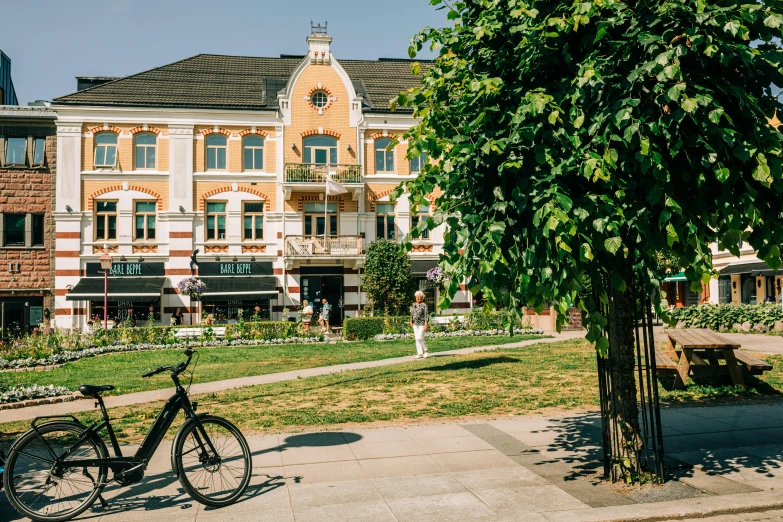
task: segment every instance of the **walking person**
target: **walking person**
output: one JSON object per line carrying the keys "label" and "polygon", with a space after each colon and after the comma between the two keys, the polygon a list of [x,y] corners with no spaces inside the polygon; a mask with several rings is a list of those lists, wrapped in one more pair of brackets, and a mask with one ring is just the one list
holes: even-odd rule
{"label": "walking person", "polygon": [[424,303],[424,293],[420,291],[416,291],[415,296],[416,301],[411,308],[411,319],[410,324],[413,329],[417,352],[415,359],[427,358],[429,354],[425,339],[425,333],[428,329],[428,311],[426,303]]}
{"label": "walking person", "polygon": [[327,299],[323,298],[322,303],[321,316],[319,322],[325,329],[326,333],[331,333],[330,324],[329,322],[330,320],[331,305],[328,303]]}
{"label": "walking person", "polygon": [[310,324],[312,319],[313,313],[313,308],[307,300],[303,300],[302,318],[304,330],[305,334],[310,332]]}

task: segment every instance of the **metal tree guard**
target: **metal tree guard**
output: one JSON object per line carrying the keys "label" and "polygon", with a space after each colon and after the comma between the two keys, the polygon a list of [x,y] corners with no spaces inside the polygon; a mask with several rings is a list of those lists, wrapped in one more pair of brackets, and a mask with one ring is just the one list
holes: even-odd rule
{"label": "metal tree guard", "polygon": [[[635,338],[635,351],[634,372],[639,413],[639,438],[642,443],[642,448],[638,450],[633,469],[637,476],[645,475],[654,482],[661,483],[665,482],[664,457],[664,449],[658,392],[653,331],[652,301],[649,295],[639,295],[638,284],[629,285],[632,298],[636,304],[634,308]],[[597,353],[601,415],[604,476],[614,482],[620,479],[617,475],[617,468],[614,464],[625,457],[618,444],[622,440],[619,431],[618,413],[616,409],[619,394],[615,384],[618,371],[613,370],[611,357],[602,357]],[[609,319],[607,304],[602,312]],[[608,336],[608,324],[604,333]],[[609,352],[613,348],[610,341]],[[596,294],[596,302],[600,302]]]}

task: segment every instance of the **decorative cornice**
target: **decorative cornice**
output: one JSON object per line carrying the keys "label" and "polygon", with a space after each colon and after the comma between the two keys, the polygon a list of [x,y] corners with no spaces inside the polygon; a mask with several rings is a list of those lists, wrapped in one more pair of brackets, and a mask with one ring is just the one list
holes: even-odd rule
{"label": "decorative cornice", "polygon": [[217,133],[229,137],[231,136],[231,132],[226,129],[222,128],[208,128],[210,129],[205,129],[200,132],[201,135],[204,136]]}
{"label": "decorative cornice", "polygon": [[215,195],[226,192],[232,192],[234,191],[249,193],[257,196],[264,200],[264,211],[268,210],[267,209],[269,197],[257,189],[241,186],[237,186],[235,191],[232,185],[225,185],[225,186],[210,190],[201,195],[199,202],[199,210],[203,211],[205,207],[205,200]]}
{"label": "decorative cornice", "polygon": [[94,207],[93,202],[95,197],[111,192],[125,190],[131,191],[130,190],[142,192],[150,195],[156,198],[157,202],[157,210],[163,210],[163,204],[161,195],[147,188],[136,185],[128,185],[127,189],[122,185],[116,185],[114,186],[106,187],[94,192],[88,197],[87,206],[87,210],[92,210]]}
{"label": "decorative cornice", "polygon": [[339,132],[327,129],[318,128],[316,129],[306,130],[301,133],[301,137],[303,138],[315,135],[325,135],[333,137],[340,140],[341,135]]}
{"label": "decorative cornice", "polygon": [[121,129],[115,126],[109,126],[98,126],[94,127],[89,130],[90,133],[95,134],[103,132],[112,132],[116,134],[121,134]]}
{"label": "decorative cornice", "polygon": [[130,135],[134,135],[138,133],[152,133],[158,135],[160,135],[162,131],[156,127],[148,126],[145,130],[143,126],[139,126],[130,130]]}
{"label": "decorative cornice", "polygon": [[252,134],[261,136],[265,138],[269,136],[268,132],[262,129],[257,129],[253,130],[251,127],[250,129],[246,129],[239,132],[238,135],[241,137]]}

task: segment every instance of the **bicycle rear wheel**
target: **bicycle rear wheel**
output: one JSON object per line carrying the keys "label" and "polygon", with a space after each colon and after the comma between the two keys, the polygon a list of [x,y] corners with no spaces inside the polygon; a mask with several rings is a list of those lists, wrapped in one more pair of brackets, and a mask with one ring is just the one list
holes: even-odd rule
{"label": "bicycle rear wheel", "polygon": [[35,521],[59,522],[71,519],[89,508],[99,496],[106,481],[108,471],[106,466],[69,468],[68,462],[77,459],[102,459],[107,457],[106,447],[97,436],[87,438],[64,460],[55,466],[55,461],[74,447],[86,428],[78,423],[65,421],[54,421],[39,426],[37,431],[31,430],[22,435],[14,444],[8,454],[4,475],[4,487],[9,502],[17,512]]}
{"label": "bicycle rear wheel", "polygon": [[[200,431],[195,421],[185,425],[175,441],[176,470],[182,486],[195,501],[213,507],[223,507],[234,503],[246,490],[252,474],[252,460],[248,444],[241,432],[232,423],[220,417],[204,416],[200,420],[205,432]],[[205,433],[217,453],[211,450],[209,444],[204,438]]]}

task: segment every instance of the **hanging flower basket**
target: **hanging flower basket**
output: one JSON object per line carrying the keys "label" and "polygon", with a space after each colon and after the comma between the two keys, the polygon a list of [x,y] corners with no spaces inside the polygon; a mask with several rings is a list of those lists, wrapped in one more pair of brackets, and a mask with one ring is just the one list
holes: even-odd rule
{"label": "hanging flower basket", "polygon": [[180,292],[181,293],[188,296],[192,301],[200,301],[202,295],[206,289],[206,284],[202,281],[194,277],[190,277],[179,282],[177,286]]}

